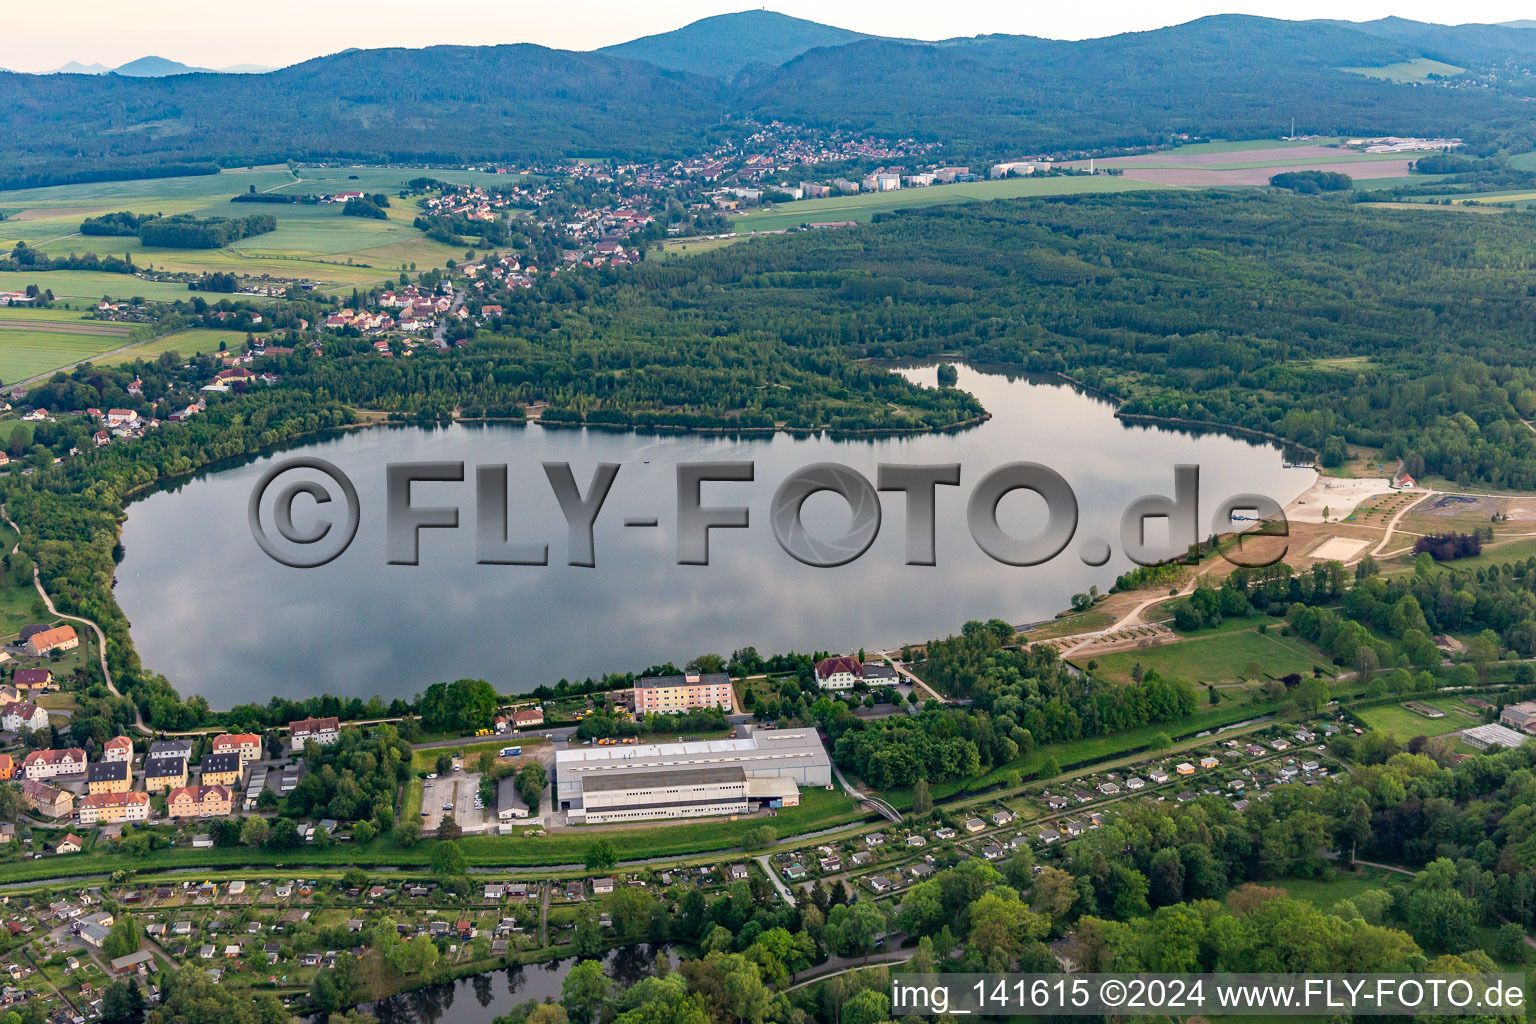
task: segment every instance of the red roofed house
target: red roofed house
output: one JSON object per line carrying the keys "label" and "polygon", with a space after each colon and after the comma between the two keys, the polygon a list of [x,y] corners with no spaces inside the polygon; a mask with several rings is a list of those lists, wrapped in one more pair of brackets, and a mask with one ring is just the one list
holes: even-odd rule
{"label": "red roofed house", "polygon": [[108,762],[117,761],[132,762],[134,751],[133,742],[125,736],[120,735],[109,740],[104,743],[103,760]]}
{"label": "red roofed house", "polygon": [[544,724],[544,714],[541,708],[523,708],[513,713],[511,717],[512,724],[516,728],[522,728],[538,726]]}
{"label": "red roofed house", "polygon": [[22,764],[22,774],[29,780],[47,779],[62,775],[82,775],[86,772],[88,763],[85,751],[79,748],[65,748],[56,750],[34,750],[27,755]]}
{"label": "red roofed house", "polygon": [[218,385],[227,385],[235,383],[249,382],[255,375],[252,371],[243,367],[234,367],[217,372],[214,377],[214,383]]}
{"label": "red roofed house", "polygon": [[72,626],[62,625],[35,634],[27,639],[24,646],[27,654],[32,657],[41,657],[56,649],[62,651],[71,650],[78,646],[78,637]]}
{"label": "red roofed house", "polygon": [[831,657],[818,662],[814,670],[818,687],[825,690],[847,690],[852,689],[856,681],[862,679],[863,670],[861,662],[856,657]]}
{"label": "red roofed house", "polygon": [[242,734],[222,734],[215,737],[212,746],[212,752],[217,754],[239,753],[242,770],[247,763],[260,760],[262,746],[260,737],[254,734],[246,733]]}
{"label": "red roofed house", "polygon": [[323,746],[336,742],[339,738],[339,721],[337,717],[299,719],[290,723],[291,742],[294,749],[302,749],[307,742],[312,741]]}
{"label": "red roofed house", "polygon": [[83,825],[147,821],[149,817],[150,797],[146,792],[129,792],[117,793],[97,793],[86,796],[79,803],[79,821]]}
{"label": "red roofed house", "polygon": [[231,792],[229,788],[221,785],[208,786],[188,786],[172,790],[168,797],[168,815],[174,818],[226,816],[231,812]]}
{"label": "red roofed house", "polygon": [[48,712],[32,702],[6,702],[0,709],[0,725],[10,732],[19,732],[23,727],[36,732],[46,727],[49,723]]}

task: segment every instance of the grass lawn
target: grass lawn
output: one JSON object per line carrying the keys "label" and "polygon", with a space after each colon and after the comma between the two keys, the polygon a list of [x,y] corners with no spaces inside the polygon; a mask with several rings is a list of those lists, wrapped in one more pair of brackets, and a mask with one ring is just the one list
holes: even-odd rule
{"label": "grass lawn", "polygon": [[1314,666],[1329,666],[1329,659],[1304,640],[1279,636],[1275,629],[1263,635],[1253,628],[1217,631],[1159,646],[1097,655],[1098,671],[1110,678],[1129,681],[1134,666],[1139,663],[1145,669],[1156,669],[1162,676],[1184,678],[1198,683],[1231,682],[1243,677],[1249,663],[1257,663],[1263,673],[1277,678],[1292,673],[1308,675]]}
{"label": "grass lawn", "polygon": [[1416,713],[1398,703],[1373,707],[1355,712],[1355,716],[1374,730],[1393,734],[1403,743],[1415,736],[1437,736],[1481,724],[1481,720],[1445,699],[1430,697],[1422,701],[1446,713],[1444,718],[1432,719]]}
{"label": "grass lawn", "polygon": [[532,748],[547,743],[542,737],[536,739],[525,736],[520,737],[515,735],[492,738],[482,742],[468,743],[461,746],[437,747],[413,750],[411,768],[418,772],[435,772],[437,758],[445,753],[451,757],[462,754],[466,760],[466,770],[474,770],[474,762],[482,752],[496,753],[505,747],[520,746],[528,753]]}
{"label": "grass lawn", "polygon": [[[47,621],[46,609],[32,582],[30,565],[12,575],[0,572],[0,637],[12,637],[18,634],[21,628],[30,623]],[[17,534],[7,525],[0,523],[0,549],[8,553],[17,541]]]}
{"label": "grass lawn", "polygon": [[1516,561],[1523,561],[1536,555],[1536,538],[1522,538],[1486,545],[1478,556],[1438,564],[1438,568],[1449,570],[1463,571]]}
{"label": "grass lawn", "polygon": [[117,352],[96,361],[99,365],[108,366],[141,360],[152,360],[164,352],[175,352],[184,357],[217,352],[222,342],[230,352],[236,350],[245,344],[248,332],[243,331],[193,328],[156,338],[121,352]]}
{"label": "grass lawn", "polygon": [[1102,629],[1114,623],[1113,616],[1103,611],[1091,610],[1064,616],[1021,634],[1021,638],[1027,642],[1065,636]]}
{"label": "grass lawn", "polygon": [[412,778],[407,781],[405,788],[400,820],[404,821],[417,819],[420,815],[424,793],[424,780],[417,778]]}
{"label": "grass lawn", "polygon": [[1330,870],[1329,877],[1322,879],[1309,879],[1289,878],[1261,884],[1267,887],[1283,889],[1291,898],[1307,902],[1325,912],[1340,900],[1352,898],[1361,893],[1381,888],[1394,877],[1406,880],[1405,876],[1375,868],[1362,868],[1355,872],[1340,870]]}
{"label": "grass lawn", "polygon": [[649,258],[674,259],[713,251],[746,240],[743,235],[723,238],[686,238],[670,240],[663,243]]}
{"label": "grass lawn", "polygon": [[733,229],[737,234],[797,227],[808,222],[839,221],[869,222],[876,213],[948,203],[1103,192],[1115,192],[1165,187],[1110,175],[1022,177],[900,190],[886,193],[866,193],[793,202],[749,214],[735,220]]}
{"label": "grass lawn", "polygon": [[[1271,627],[1272,632],[1277,631],[1286,624],[1282,617],[1263,615],[1257,615],[1250,617],[1241,616],[1224,618],[1219,625],[1186,632],[1174,630],[1184,637],[1194,639],[1217,636],[1224,633],[1247,631],[1255,631],[1259,625],[1267,625]],[[1172,613],[1168,606],[1178,599],[1173,599],[1169,602],[1153,607],[1155,611],[1166,611],[1171,618]],[[1170,629],[1174,629],[1170,621]]]}

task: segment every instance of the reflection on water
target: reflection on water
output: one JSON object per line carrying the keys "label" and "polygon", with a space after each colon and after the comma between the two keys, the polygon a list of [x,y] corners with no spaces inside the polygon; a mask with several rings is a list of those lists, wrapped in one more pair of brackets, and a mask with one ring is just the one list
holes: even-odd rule
{"label": "reflection on water", "polygon": [[[362,1006],[361,1010],[376,1017],[381,1024],[432,1024],[443,1020],[455,1024],[489,1024],[497,1017],[509,1013],[515,1005],[530,1001],[560,1000],[562,982],[577,959],[571,958],[539,964],[516,966],[410,991]],[[679,958],[676,950],[669,945],[640,945],[612,950],[604,958],[606,975],[622,987],[628,987],[652,973],[657,954],[664,950],[675,968]]]}
{"label": "reflection on water", "polygon": [[[1202,525],[1227,495],[1257,492],[1286,503],[1316,478],[1311,470],[1285,469],[1280,449],[1233,438],[1123,423],[1108,404],[1069,388],[960,367],[959,383],[993,413],[989,422],[957,433],[857,441],[781,435],[748,439],[559,429],[512,425],[374,429],[321,439],[295,450],[336,463],[356,483],[362,509],[361,529],[346,554],[320,569],[282,567],[259,551],[247,526],[246,505],[258,477],[283,452],[204,474],[131,504],[117,591],[145,665],[166,675],[185,694],[204,694],[216,708],[281,695],[411,696],[437,680],[485,678],[506,694],[567,678],[577,679],[753,646],[763,652],[871,649],[948,634],[967,619],[1001,617],[1016,624],[1048,617],[1093,584],[1105,589],[1132,564],[1118,551],[1120,514],[1137,496],[1172,493],[1175,464],[1199,464]],[[879,464],[960,463],[961,486],[937,488],[937,567],[905,566],[905,498],[886,493],[880,535],[861,559],[835,570],[802,566],[778,547],[766,514],[774,491],[792,472],[826,460],[849,465],[874,482]],[[1001,565],[980,552],[965,526],[966,502],[978,479],[999,466],[1019,459],[1044,463],[1064,475],[1076,494],[1081,516],[1076,538],[1055,561],[1031,569]],[[416,484],[416,505],[458,505],[460,529],[422,531],[420,566],[386,565],[383,467],[391,462],[462,460],[467,482]],[[751,528],[711,531],[709,566],[677,566],[677,464],[696,460],[753,460],[754,482],[704,484],[704,505],[749,507]],[[509,465],[510,540],[548,543],[550,566],[476,565],[474,466]],[[567,461],[584,494],[599,461],[622,467],[595,526],[596,568],[568,566],[568,529],[540,464]],[[1043,502],[1019,491],[999,505],[1000,523],[1018,536],[1034,536],[1044,521]],[[805,502],[807,526],[833,536],[850,520],[846,505],[823,493]],[[1080,543],[1090,538],[1108,538],[1115,553],[1108,564],[1094,569],[1080,560]],[[933,367],[905,372],[927,386],[937,382]],[[625,528],[628,517],[659,519],[658,528]]]}

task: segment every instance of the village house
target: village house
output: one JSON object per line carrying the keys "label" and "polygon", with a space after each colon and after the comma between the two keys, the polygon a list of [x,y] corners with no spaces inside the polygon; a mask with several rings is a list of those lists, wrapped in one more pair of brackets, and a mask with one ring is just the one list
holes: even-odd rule
{"label": "village house", "polygon": [[211,748],[213,754],[238,754],[242,768],[246,763],[260,760],[262,748],[260,736],[249,733],[240,734],[221,734],[214,738]]}
{"label": "village house", "polygon": [[52,671],[46,668],[16,670],[11,684],[21,693],[45,691],[54,686],[54,677]]}
{"label": "village house", "polygon": [[9,702],[0,707],[0,723],[7,732],[20,732],[24,727],[35,732],[46,728],[50,722],[48,712],[33,702]]}
{"label": "village house", "polygon": [[168,815],[173,818],[185,818],[227,816],[231,810],[231,790],[223,785],[199,785],[181,787],[170,792],[167,805]]}
{"label": "village house", "polygon": [[111,762],[115,761],[132,762],[134,754],[133,742],[125,736],[120,735],[103,743],[103,760]]}
{"label": "village house", "polygon": [[30,808],[47,817],[56,818],[71,814],[74,804],[74,794],[32,779],[27,779],[22,786],[22,800]]}
{"label": "village house", "polygon": [[825,690],[851,690],[857,681],[862,680],[862,663],[855,657],[831,657],[821,660],[815,667],[815,678],[818,686]]}
{"label": "village house", "polygon": [[25,778],[32,780],[38,780],[70,775],[83,775],[87,768],[87,758],[84,750],[77,748],[66,748],[55,750],[35,750],[29,753],[23,761],[22,772]]}
{"label": "village house", "polygon": [[512,727],[517,729],[541,726],[546,720],[542,709],[537,707],[517,709],[511,716]]}
{"label": "village house", "polygon": [[323,747],[339,740],[339,719],[334,717],[308,718],[291,722],[289,726],[292,747],[296,750],[302,750],[306,743],[312,741]]}
{"label": "village house", "polygon": [[73,627],[68,625],[62,625],[32,634],[24,643],[24,648],[29,657],[43,657],[55,650],[64,651],[72,650],[78,646],[78,637]]}
{"label": "village house", "polygon": [[83,841],[81,837],[71,832],[66,834],[55,846],[55,853],[62,854],[79,853],[83,848]]}
{"label": "village house", "polygon": [[8,780],[14,778],[16,774],[16,763],[10,754],[0,754],[0,780]]}

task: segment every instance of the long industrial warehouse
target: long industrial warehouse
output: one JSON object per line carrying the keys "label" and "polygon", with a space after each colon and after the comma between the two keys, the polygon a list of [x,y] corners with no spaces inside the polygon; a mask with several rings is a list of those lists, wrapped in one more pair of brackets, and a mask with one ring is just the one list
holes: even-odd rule
{"label": "long industrial warehouse", "polygon": [[832,779],[830,759],[814,729],[759,731],[746,738],[632,746],[574,748],[557,751],[554,778],[555,800],[572,823],[597,823],[662,818],[745,814],[762,807],[796,806],[799,786],[830,786]]}

